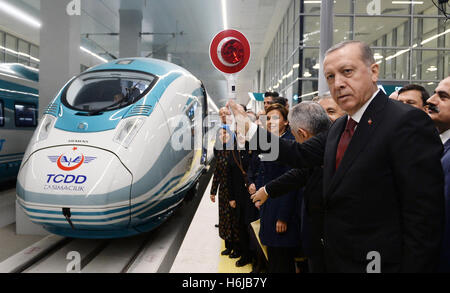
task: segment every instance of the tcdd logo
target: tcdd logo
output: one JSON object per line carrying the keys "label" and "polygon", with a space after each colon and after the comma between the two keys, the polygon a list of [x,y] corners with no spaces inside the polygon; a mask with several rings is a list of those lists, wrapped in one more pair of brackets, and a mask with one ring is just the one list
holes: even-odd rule
{"label": "tcdd logo", "polygon": [[[56,163],[59,169],[63,170],[64,171],[72,171],[78,169],[81,165],[89,163],[94,160],[96,159],[96,157],[92,157],[84,156],[83,154],[72,157],[67,156],[63,154],[59,156],[48,156],[48,157],[52,163]],[[75,151],[78,149],[74,146],[73,151]]]}
{"label": "tcdd logo", "polygon": [[49,184],[53,177],[53,182],[57,184],[62,183],[71,184],[69,183],[81,184],[85,183],[87,179],[87,177],[83,175],[79,175],[75,177],[74,175],[51,174],[47,174],[48,177],[47,184],[48,182]]}

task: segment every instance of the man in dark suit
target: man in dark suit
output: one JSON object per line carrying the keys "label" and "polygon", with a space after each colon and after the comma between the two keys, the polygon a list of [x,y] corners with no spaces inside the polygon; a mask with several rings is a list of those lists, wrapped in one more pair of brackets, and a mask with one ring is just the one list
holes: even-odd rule
{"label": "man in dark suit", "polygon": [[[326,272],[323,256],[323,248],[321,242],[323,235],[323,190],[322,185],[323,171],[322,167],[314,167],[316,168],[292,169],[279,177],[266,184],[261,190],[263,196],[268,193],[271,198],[277,198],[283,196],[289,192],[294,191],[301,187],[304,187],[303,191],[302,232],[302,246],[304,254],[308,257],[309,272],[318,273]],[[289,121],[292,132],[297,142],[303,143],[312,137],[320,133],[329,129],[331,122],[327,114],[320,104],[314,102],[306,101],[294,106],[289,114]]]}
{"label": "man in dark suit", "polygon": [[439,267],[439,272],[450,272],[450,212],[449,208],[450,202],[450,128],[450,76],[440,82],[433,95],[426,101],[429,103],[428,112],[435,124],[440,134],[442,142],[444,146],[444,153],[441,160],[445,176],[445,204],[446,214],[444,238]]}
{"label": "man in dark suit", "polygon": [[[351,41],[337,44],[328,50],[324,62],[324,72],[332,97],[348,115],[338,119],[327,133],[319,134],[303,144],[286,141],[269,136],[272,146],[279,146],[279,160],[297,168],[323,166],[324,225],[323,245],[327,272],[428,272],[436,270],[441,243],[444,219],[444,180],[440,159],[443,148],[431,119],[422,111],[389,99],[377,86],[379,67],[375,62],[370,47],[362,42]],[[237,128],[247,130],[251,147],[261,144],[260,138],[269,135],[244,119],[245,113],[240,113],[234,102],[229,101],[237,122],[246,126]]]}

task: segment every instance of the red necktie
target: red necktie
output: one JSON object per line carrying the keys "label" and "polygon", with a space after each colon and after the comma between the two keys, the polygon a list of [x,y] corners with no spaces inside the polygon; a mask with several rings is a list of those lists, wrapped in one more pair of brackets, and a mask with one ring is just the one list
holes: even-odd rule
{"label": "red necktie", "polygon": [[351,118],[349,118],[345,129],[341,136],[338,146],[336,156],[336,171],[338,167],[350,142],[355,130],[355,127],[358,123]]}

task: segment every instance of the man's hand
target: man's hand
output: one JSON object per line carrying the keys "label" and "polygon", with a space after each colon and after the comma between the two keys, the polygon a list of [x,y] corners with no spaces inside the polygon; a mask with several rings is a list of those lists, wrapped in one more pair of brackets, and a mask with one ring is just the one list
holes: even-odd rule
{"label": "man's hand", "polygon": [[256,193],[251,196],[251,198],[255,204],[256,208],[258,208],[258,210],[263,203],[268,199],[268,194],[265,192],[264,187],[261,187]]}
{"label": "man's hand", "polygon": [[256,191],[256,187],[254,183],[253,183],[249,186],[248,190],[251,195],[255,193]]}
{"label": "man's hand", "polygon": [[276,232],[280,234],[285,233],[287,230],[287,223],[283,221],[279,220],[278,220],[276,224]]}
{"label": "man's hand", "polygon": [[231,208],[234,208],[232,209],[236,208],[236,201],[234,200],[229,202]]}
{"label": "man's hand", "polygon": [[213,203],[215,203],[215,196],[217,195],[210,195],[210,198]]}
{"label": "man's hand", "polygon": [[248,132],[250,127],[251,121],[244,109],[241,105],[237,104],[232,100],[231,100],[227,103],[227,107],[229,107],[233,113],[236,122],[236,126],[237,136],[239,137],[243,137],[245,138]]}

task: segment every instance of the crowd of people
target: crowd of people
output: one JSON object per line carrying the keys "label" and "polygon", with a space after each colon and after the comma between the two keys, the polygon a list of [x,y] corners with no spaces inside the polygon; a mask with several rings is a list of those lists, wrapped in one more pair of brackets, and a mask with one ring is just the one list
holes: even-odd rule
{"label": "crowd of people", "polygon": [[[215,154],[217,161],[211,193],[213,203],[219,190],[219,236],[225,240],[226,248],[221,254],[237,259],[236,266],[253,265],[253,272],[284,273],[309,272],[450,272],[450,151],[450,76],[441,81],[431,97],[422,86],[414,84],[407,85],[389,97],[377,86],[379,67],[369,46],[362,42],[346,41],[329,48],[324,61],[324,72],[330,92],[311,101],[304,101],[290,109],[286,99],[276,93],[266,92],[264,102],[264,111],[254,113],[231,101],[220,112],[222,125],[216,141]],[[274,162],[263,159],[270,150],[260,147],[263,136],[279,146],[279,156]],[[232,116],[245,127],[232,127]],[[259,230],[251,224],[259,221]],[[258,146],[254,151],[249,145]]]}

